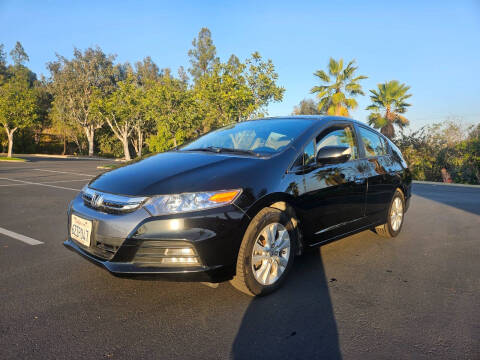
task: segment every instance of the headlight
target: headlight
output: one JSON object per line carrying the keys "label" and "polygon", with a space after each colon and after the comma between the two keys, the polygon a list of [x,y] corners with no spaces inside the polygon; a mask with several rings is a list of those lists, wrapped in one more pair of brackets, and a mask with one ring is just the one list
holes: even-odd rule
{"label": "headlight", "polygon": [[187,193],[170,195],[162,195],[153,197],[146,202],[145,207],[148,211],[154,215],[158,215],[171,214],[201,210],[222,206],[232,203],[240,194],[242,190],[239,189],[235,190],[226,190],[210,192]]}

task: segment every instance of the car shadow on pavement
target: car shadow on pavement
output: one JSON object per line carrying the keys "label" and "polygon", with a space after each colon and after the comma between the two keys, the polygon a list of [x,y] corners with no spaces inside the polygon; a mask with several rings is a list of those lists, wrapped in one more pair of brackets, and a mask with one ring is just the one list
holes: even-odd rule
{"label": "car shadow on pavement", "polygon": [[480,215],[480,188],[470,187],[453,186],[421,184],[413,184],[412,193],[417,196],[443,204],[478,215]]}
{"label": "car shadow on pavement", "polygon": [[264,297],[253,299],[246,311],[232,347],[232,358],[237,359],[341,359],[337,328],[322,260],[320,249],[314,249],[297,258],[284,286],[274,293]]}

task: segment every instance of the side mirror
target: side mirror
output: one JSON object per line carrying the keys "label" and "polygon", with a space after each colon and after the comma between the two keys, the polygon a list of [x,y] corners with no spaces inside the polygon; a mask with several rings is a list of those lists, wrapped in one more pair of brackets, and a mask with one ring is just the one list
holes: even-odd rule
{"label": "side mirror", "polygon": [[350,147],[346,146],[325,146],[318,150],[316,157],[317,164],[322,165],[343,163],[349,160],[351,156],[351,151]]}

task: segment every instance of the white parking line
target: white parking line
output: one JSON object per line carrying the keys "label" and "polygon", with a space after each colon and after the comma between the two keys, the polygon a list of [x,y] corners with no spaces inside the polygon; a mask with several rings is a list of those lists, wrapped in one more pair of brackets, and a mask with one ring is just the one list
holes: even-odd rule
{"label": "white parking line", "polygon": [[83,179],[67,180],[63,180],[51,181],[45,182],[42,184],[49,184],[65,182],[82,181],[89,181],[92,179],[88,178],[90,179]]}
{"label": "white parking line", "polygon": [[[76,179],[74,180],[64,180],[52,181],[40,183],[37,184],[50,184],[66,182],[86,181],[90,181],[92,179]],[[18,186],[22,186],[31,185],[28,183],[23,183],[21,184],[8,184],[0,185],[0,187],[5,187]]]}
{"label": "white parking line", "polygon": [[54,170],[40,169],[33,169],[31,170],[37,171],[52,172],[56,173],[71,174],[75,175],[84,176],[95,177],[96,175],[87,174],[72,172],[58,171]]}
{"label": "white parking line", "polygon": [[26,184],[42,186],[56,188],[75,191],[80,191],[81,189],[70,188],[66,187],[52,185],[48,184],[32,182],[14,179],[0,177],[0,180],[8,180],[16,182],[18,182]]}
{"label": "white parking line", "polygon": [[31,184],[26,184],[20,183],[22,184],[12,184],[4,185],[0,185],[0,187],[5,187],[20,186],[26,186]]}
{"label": "white parking line", "polygon": [[30,245],[39,245],[44,243],[35,239],[16,233],[8,230],[0,227],[0,233],[17,240],[21,241]]}

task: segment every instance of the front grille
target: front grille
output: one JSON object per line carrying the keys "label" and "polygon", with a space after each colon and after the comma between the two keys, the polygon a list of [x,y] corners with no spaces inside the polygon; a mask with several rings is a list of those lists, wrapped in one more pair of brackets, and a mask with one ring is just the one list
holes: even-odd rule
{"label": "front grille", "polygon": [[132,212],[139,208],[144,203],[147,198],[145,197],[133,197],[111,194],[91,189],[87,187],[82,192],[82,198],[86,206],[95,210],[118,215]]}

